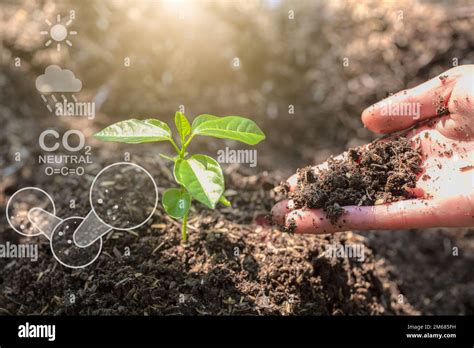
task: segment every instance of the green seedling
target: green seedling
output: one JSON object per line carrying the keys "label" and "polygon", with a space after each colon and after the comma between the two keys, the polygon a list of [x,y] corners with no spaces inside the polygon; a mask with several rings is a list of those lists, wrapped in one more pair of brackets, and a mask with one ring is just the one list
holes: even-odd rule
{"label": "green seedling", "polygon": [[225,206],[232,205],[224,196],[225,189],[223,172],[219,163],[211,157],[201,154],[197,154],[190,156],[186,150],[195,136],[209,136],[218,138],[236,140],[254,146],[266,138],[264,134],[254,121],[240,116],[233,116],[219,117],[207,114],[197,116],[191,124],[182,112],[176,112],[174,120],[179,137],[179,147],[173,136],[170,127],[165,123],[156,119],[150,119],[142,120],[132,119],[116,123],[95,134],[95,137],[101,140],[127,143],[132,144],[166,141],[170,142],[176,152],[176,156],[160,155],[166,159],[174,162],[174,177],[180,188],[170,188],[163,193],[162,203],[167,214],[176,219],[182,219],[182,241],[187,242],[187,224],[190,207],[193,199],[198,201],[213,210],[219,202]]}

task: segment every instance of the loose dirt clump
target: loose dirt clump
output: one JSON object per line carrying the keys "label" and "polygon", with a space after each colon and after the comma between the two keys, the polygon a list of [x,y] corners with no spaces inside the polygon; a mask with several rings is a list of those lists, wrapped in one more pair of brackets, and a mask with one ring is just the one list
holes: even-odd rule
{"label": "loose dirt clump", "polygon": [[333,225],[344,212],[343,206],[353,205],[362,206],[369,206],[413,198],[415,197],[412,190],[416,185],[417,178],[422,171],[422,157],[420,152],[415,148],[410,140],[402,137],[395,140],[374,142],[366,148],[350,149],[343,160],[331,158],[328,161],[328,169],[315,171],[309,166],[297,170],[298,179],[296,189],[290,192],[287,185],[280,187],[280,191],[286,192],[288,198],[293,200],[296,209],[307,208],[323,209]]}

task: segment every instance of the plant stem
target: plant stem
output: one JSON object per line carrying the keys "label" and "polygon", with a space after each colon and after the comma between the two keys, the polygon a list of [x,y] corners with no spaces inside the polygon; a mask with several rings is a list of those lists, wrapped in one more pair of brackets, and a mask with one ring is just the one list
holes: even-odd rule
{"label": "plant stem", "polygon": [[161,153],[159,155],[164,158],[171,161],[173,161],[175,160],[171,157]]}
{"label": "plant stem", "polygon": [[177,153],[178,154],[182,153],[181,152],[181,151],[173,139],[171,137],[170,141],[173,147]]}
{"label": "plant stem", "polygon": [[186,243],[188,238],[187,233],[187,227],[188,213],[186,213],[183,218],[182,225],[182,240],[185,244]]}
{"label": "plant stem", "polygon": [[188,139],[183,145],[180,152],[179,153],[180,157],[183,157],[186,149],[189,145],[195,134],[191,134],[191,135]]}

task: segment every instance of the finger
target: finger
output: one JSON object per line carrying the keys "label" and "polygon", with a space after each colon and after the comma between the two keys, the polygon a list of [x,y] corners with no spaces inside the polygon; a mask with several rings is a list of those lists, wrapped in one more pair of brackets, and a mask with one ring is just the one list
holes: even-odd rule
{"label": "finger", "polygon": [[272,222],[279,225],[283,225],[285,222],[285,217],[290,211],[294,209],[294,206],[293,201],[289,200],[283,200],[274,205],[271,211],[271,214]]}
{"label": "finger", "polygon": [[469,66],[461,66],[449,70],[426,82],[416,87],[399,92],[371,106],[362,112],[362,121],[367,128],[374,132],[379,133],[386,134],[405,129],[422,120],[445,114],[449,111],[449,98],[458,79],[465,74],[468,69],[473,69]]}
{"label": "finger", "polygon": [[416,228],[445,227],[465,227],[474,225],[474,209],[473,198],[468,196],[461,196],[440,201],[422,200],[417,199],[395,202],[390,204],[373,206],[349,206],[343,207],[345,212],[334,225],[326,217],[326,213],[320,209],[294,210],[286,215],[286,226],[295,226],[293,233],[305,233],[320,234],[351,230],[382,230]]}

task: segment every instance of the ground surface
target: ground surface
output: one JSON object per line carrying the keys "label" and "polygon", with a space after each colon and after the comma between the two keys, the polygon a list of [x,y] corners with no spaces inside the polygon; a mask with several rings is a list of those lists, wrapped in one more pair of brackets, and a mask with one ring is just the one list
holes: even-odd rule
{"label": "ground surface", "polygon": [[[159,210],[147,226],[135,232],[114,232],[106,238],[103,251],[98,261],[84,270],[66,269],[55,261],[45,240],[36,240],[41,244],[39,261],[35,263],[25,260],[0,260],[2,271],[0,306],[2,312],[8,314],[361,314],[473,313],[473,285],[471,273],[474,260],[469,252],[474,248],[473,231],[392,231],[369,234],[345,233],[327,236],[294,236],[254,224],[265,221],[263,217],[270,207],[271,198],[268,189],[279,181],[266,174],[255,176],[244,176],[234,170],[226,177],[230,188],[238,193],[232,200],[237,209],[225,208],[212,212],[200,207],[192,213],[189,245],[185,247],[180,244],[179,226]],[[324,255],[329,243],[351,244],[362,243],[365,248],[365,259],[362,263],[353,258],[330,258]],[[51,188],[53,197],[61,197],[67,188],[85,189],[87,182],[74,180],[60,180]],[[164,186],[168,181],[156,165],[152,172]],[[19,237],[14,232],[4,231],[2,241],[14,241]],[[457,245],[462,251],[458,257],[451,256],[452,245]],[[70,294],[75,295],[75,303],[70,303]],[[149,166],[151,161],[138,161]],[[124,256],[128,247],[131,256]],[[63,209],[58,215],[70,213]]]}
{"label": "ground surface", "polygon": [[[347,259],[331,259],[323,255],[328,243],[367,243],[365,238],[352,233],[323,237],[295,237],[275,231],[268,227],[256,226],[255,221],[262,222],[273,201],[268,191],[277,181],[265,174],[248,177],[234,171],[227,177],[230,188],[238,192],[232,200],[237,209],[227,208],[212,212],[200,208],[192,214],[189,246],[180,245],[179,225],[163,215],[161,208],[147,227],[133,233],[115,232],[107,237],[104,250],[98,261],[87,269],[78,271],[70,270],[56,263],[50,253],[48,245],[41,240],[41,253],[37,264],[26,261],[1,261],[4,269],[0,307],[7,313],[28,314],[34,313],[49,314],[73,313],[80,314],[315,314],[387,314],[416,313],[409,304],[398,304],[399,291],[382,260],[377,260],[371,249],[367,250],[366,260],[362,262]],[[52,193],[53,197],[60,197],[66,186],[86,189],[87,182],[70,179],[68,182],[56,182]],[[163,186],[170,181],[155,168],[153,172]],[[4,239],[15,240],[14,233],[3,233]],[[70,294],[75,294],[76,304],[68,303]],[[124,256],[126,247],[130,248],[130,256]]]}

